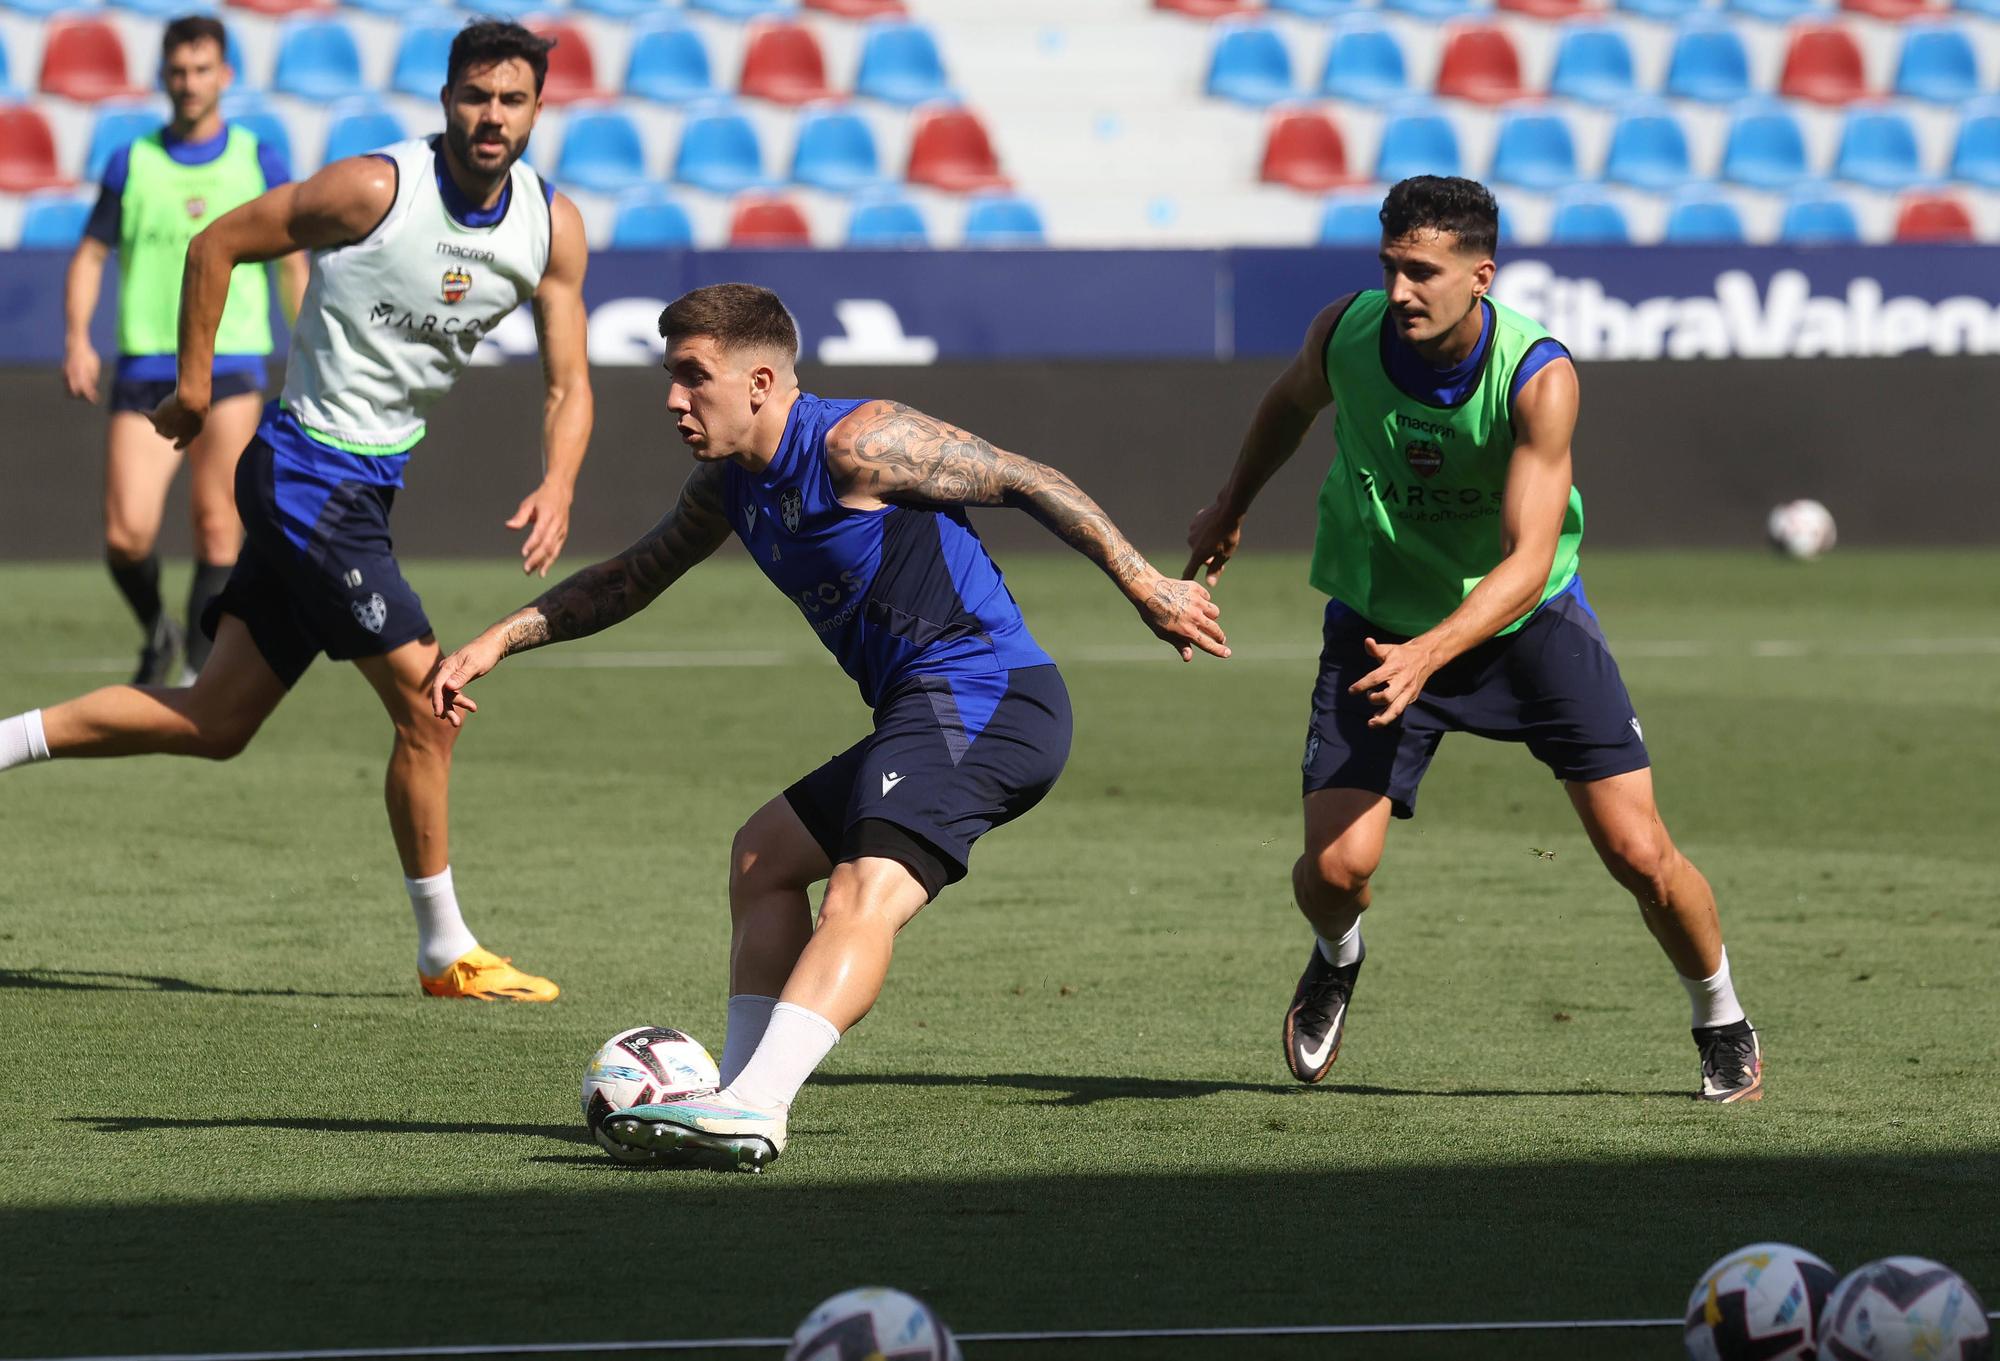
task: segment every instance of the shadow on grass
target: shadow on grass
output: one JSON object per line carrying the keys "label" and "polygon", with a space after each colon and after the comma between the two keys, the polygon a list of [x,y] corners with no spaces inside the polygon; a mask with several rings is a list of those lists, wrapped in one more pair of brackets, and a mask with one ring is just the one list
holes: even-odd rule
{"label": "shadow on grass", "polygon": [[200,983],[172,976],[65,969],[17,969],[0,967],[0,989],[63,991],[178,992],[202,995],[250,997],[295,997],[317,999],[363,1000],[411,996],[408,992],[325,992],[286,988],[234,988]]}
{"label": "shadow on grass", "polygon": [[1057,1094],[1045,1104],[1057,1106],[1084,1106],[1110,1100],[1177,1100],[1231,1093],[1307,1095],[1316,1092],[1374,1097],[1477,1098],[1533,1097],[1564,1098],[1645,1097],[1691,1098],[1689,1089],[1642,1091],[1600,1088],[1463,1088],[1407,1089],[1369,1085],[1329,1083],[1310,1087],[1296,1082],[1255,1083],[1202,1079],[1164,1079],[1112,1076],[1014,1074],[978,1075],[820,1073],[812,1078],[813,1085],[980,1088],[998,1087]]}
{"label": "shadow on grass", "polygon": [[88,1125],[93,1133],[110,1134],[168,1131],[262,1129],[316,1133],[340,1133],[462,1135],[544,1138],[569,1143],[589,1143],[589,1134],[581,1125],[550,1125],[314,1117],[237,1117],[187,1118],[103,1115],[63,1116],[64,1122]]}

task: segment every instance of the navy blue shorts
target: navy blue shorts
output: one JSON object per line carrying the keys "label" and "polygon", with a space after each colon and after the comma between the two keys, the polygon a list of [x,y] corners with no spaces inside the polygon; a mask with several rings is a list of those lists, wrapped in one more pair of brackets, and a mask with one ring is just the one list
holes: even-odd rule
{"label": "navy blue shorts", "polygon": [[[986,831],[1022,816],[1049,792],[1064,766],[1072,737],[1072,717],[1066,688],[1055,666],[1046,665],[973,676],[918,676],[897,687],[877,706],[873,733],[785,790],[786,799],[833,863],[880,853],[904,860],[932,895],[966,875],[972,843]],[[897,855],[895,840],[870,832],[870,824],[889,824],[915,842],[907,854]]]}
{"label": "navy blue shorts", "polygon": [[[109,408],[112,412],[135,411],[150,415],[162,401],[175,393],[177,384],[174,380],[150,380],[114,377]],[[252,394],[262,395],[265,374],[259,372],[235,371],[213,375],[211,401],[217,403],[229,398]]]}
{"label": "navy blue shorts", "polygon": [[321,652],[335,661],[382,655],[433,632],[418,596],[404,579],[395,558],[388,524],[395,488],[321,474],[280,457],[262,437],[253,439],[237,463],[235,499],[247,536],[224,590],[208,604],[200,624],[212,638],[223,613],[242,618],[263,657],[289,688]]}
{"label": "navy blue shorts", "polygon": [[1349,693],[1349,687],[1377,666],[1364,647],[1365,637],[1384,643],[1407,641],[1403,636],[1379,630],[1339,601],[1328,602],[1323,646],[1302,766],[1304,791],[1344,787],[1386,794],[1397,817],[1412,817],[1419,784],[1445,732],[1462,731],[1499,740],[1521,742],[1562,781],[1595,781],[1651,765],[1631,702],[1579,579],[1545,604],[1515,633],[1487,641],[1439,669],[1396,723],[1379,729],[1366,726],[1378,709],[1365,695]]}

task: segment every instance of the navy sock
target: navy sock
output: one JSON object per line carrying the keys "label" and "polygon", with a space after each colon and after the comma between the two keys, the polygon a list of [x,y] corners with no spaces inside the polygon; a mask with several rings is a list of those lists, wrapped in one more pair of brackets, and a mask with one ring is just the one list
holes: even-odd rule
{"label": "navy sock", "polygon": [[186,663],[191,670],[199,673],[212,647],[212,641],[201,629],[202,614],[211,599],[222,591],[232,570],[232,565],[215,564],[197,560],[188,594],[186,624]]}
{"label": "navy sock", "polygon": [[157,554],[150,554],[145,558],[135,563],[124,563],[108,558],[107,565],[114,582],[138,620],[144,633],[151,636],[163,612],[159,590],[160,566]]}

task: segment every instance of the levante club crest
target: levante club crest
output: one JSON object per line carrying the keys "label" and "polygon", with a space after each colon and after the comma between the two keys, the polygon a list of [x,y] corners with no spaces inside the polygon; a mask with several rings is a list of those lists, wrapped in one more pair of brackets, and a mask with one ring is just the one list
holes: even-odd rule
{"label": "levante club crest", "polygon": [[204,214],[207,206],[205,198],[196,196],[186,199],[184,205],[186,212],[190,219],[199,220]]}
{"label": "levante club crest", "polygon": [[471,273],[463,268],[454,267],[445,271],[442,278],[441,295],[444,302],[448,304],[456,304],[469,292],[473,281]]}
{"label": "levante club crest", "polygon": [[1419,439],[1407,444],[1405,450],[1406,459],[1412,470],[1422,478],[1428,479],[1438,473],[1443,461],[1443,450],[1434,442]]}

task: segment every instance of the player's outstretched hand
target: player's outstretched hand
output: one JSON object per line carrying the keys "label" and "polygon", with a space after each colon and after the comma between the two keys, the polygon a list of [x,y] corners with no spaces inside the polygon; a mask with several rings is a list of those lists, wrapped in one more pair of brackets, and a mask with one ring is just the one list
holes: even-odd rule
{"label": "player's outstretched hand", "polygon": [[92,402],[96,401],[101,373],[101,360],[97,351],[87,341],[67,348],[62,373],[67,393],[71,398]]}
{"label": "player's outstretched hand", "polygon": [[1196,648],[1218,657],[1229,657],[1231,653],[1219,621],[1219,610],[1204,586],[1195,581],[1171,579],[1156,573],[1152,581],[1135,600],[1142,617],[1155,634],[1175,648],[1184,662],[1191,661]]}
{"label": "player's outstretched hand", "polygon": [[186,450],[202,431],[208,412],[205,406],[198,408],[185,405],[178,391],[169,395],[156,407],[150,419],[158,434],[172,442],[177,449]]}
{"label": "player's outstretched hand", "polygon": [[524,573],[545,577],[559,555],[568,535],[572,494],[568,488],[545,482],[521,502],[511,518],[505,522],[507,529],[531,528],[521,551]]}
{"label": "player's outstretched hand", "polygon": [[1200,573],[1205,573],[1206,585],[1213,587],[1240,544],[1243,516],[1226,505],[1219,495],[1217,500],[1197,514],[1190,526],[1187,540],[1192,554],[1181,576],[1192,580]]}
{"label": "player's outstretched hand", "polygon": [[434,663],[425,684],[434,714],[457,727],[462,726],[464,715],[477,712],[478,705],[463,693],[465,687],[497,666],[503,655],[499,644],[488,632]]}
{"label": "player's outstretched hand", "polygon": [[1415,642],[1384,645],[1371,637],[1363,640],[1369,655],[1380,664],[1349,687],[1351,693],[1364,694],[1380,710],[1367,721],[1370,727],[1385,727],[1394,722],[1418,695],[1438,665],[1427,648]]}

